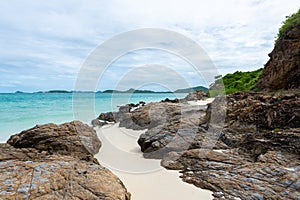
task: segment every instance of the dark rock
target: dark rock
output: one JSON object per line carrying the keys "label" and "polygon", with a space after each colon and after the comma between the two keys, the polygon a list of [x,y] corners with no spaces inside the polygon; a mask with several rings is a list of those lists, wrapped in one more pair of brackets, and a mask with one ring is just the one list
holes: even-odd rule
{"label": "dark rock", "polygon": [[97,119],[100,120],[110,122],[115,122],[114,115],[114,113],[113,112],[109,112],[107,113],[101,113]]}
{"label": "dark rock", "polygon": [[[126,126],[122,124],[131,124],[134,128],[134,124],[131,118],[131,113],[133,109],[137,109],[141,107],[145,106],[146,103],[142,101],[141,101],[137,104],[132,104],[134,103],[123,105],[125,106],[119,106],[119,111],[117,112],[113,112],[101,113],[98,117],[97,119],[92,120],[92,122],[91,122],[94,127],[100,127],[104,125],[108,124],[108,122],[120,122],[121,124],[121,126]],[[137,125],[135,129],[140,129]]]}
{"label": "dark rock", "polygon": [[170,100],[169,98],[165,98],[167,99],[160,101],[163,102],[175,103],[179,103],[180,102],[178,98],[173,99],[175,100]]}
{"label": "dark rock", "polygon": [[[225,125],[220,138],[225,144],[234,147],[240,146],[249,134],[251,135],[266,131],[283,129],[284,130],[291,128],[295,128],[299,127],[300,121],[300,98],[299,94],[289,94],[267,95],[256,93],[234,93],[236,94],[227,95],[226,99],[227,103],[226,111],[227,113],[225,119]],[[209,108],[206,116],[208,120],[211,113]],[[215,106],[220,109],[223,105],[218,106],[218,102]]]}

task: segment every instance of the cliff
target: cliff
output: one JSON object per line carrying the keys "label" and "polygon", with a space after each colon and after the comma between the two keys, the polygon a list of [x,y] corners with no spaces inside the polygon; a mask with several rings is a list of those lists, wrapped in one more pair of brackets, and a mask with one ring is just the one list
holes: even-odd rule
{"label": "cliff", "polygon": [[274,47],[273,51],[269,55],[270,59],[266,64],[256,86],[257,88],[262,90],[269,91],[285,89],[300,89],[300,9],[297,13],[288,18],[281,29]]}

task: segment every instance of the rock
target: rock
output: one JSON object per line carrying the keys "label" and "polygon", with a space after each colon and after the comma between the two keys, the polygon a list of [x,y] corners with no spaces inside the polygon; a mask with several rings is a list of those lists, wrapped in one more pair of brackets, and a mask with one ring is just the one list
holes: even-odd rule
{"label": "rock", "polygon": [[95,127],[100,127],[108,124],[107,121],[102,121],[98,119],[95,119],[91,121],[92,126]]}
{"label": "rock", "polygon": [[[273,135],[274,141],[264,146],[274,146],[281,139],[287,142],[289,147],[295,146],[298,136],[293,137],[287,129],[299,127],[300,121],[300,94],[285,94],[267,95],[259,93],[248,93],[242,92],[229,95],[217,97],[209,106],[205,114],[201,108],[193,107],[186,104],[180,104],[160,103],[146,106],[129,114],[134,120],[135,124],[148,128],[148,131],[141,135],[138,141],[142,151],[147,154],[147,158],[151,155],[150,152],[156,152],[160,149],[165,148],[162,152],[177,151],[182,151],[184,149],[202,148],[211,142],[207,140],[207,135],[211,133],[208,130],[216,132],[220,129],[220,134],[215,137],[221,137],[219,141],[215,143],[213,148],[226,148],[231,147],[233,148],[245,146],[245,141],[250,141],[250,135],[255,136],[256,140]],[[282,135],[276,134],[264,134],[264,131],[280,130],[284,130]],[[125,120],[124,125],[128,128],[133,128],[132,124]],[[254,138],[250,143],[254,145]],[[157,158],[162,156],[152,155]],[[150,111],[153,117],[149,115]],[[166,113],[163,119],[163,113]],[[149,125],[152,121],[152,126]]]}
{"label": "rock", "polygon": [[111,199],[126,200],[130,200],[130,194],[120,180],[108,170],[100,165],[92,156],[99,151],[101,144],[94,130],[86,125],[78,121],[58,125],[54,124],[39,125],[12,136],[8,141],[9,144],[0,144],[0,199],[101,199],[106,200]]}
{"label": "rock", "polygon": [[114,113],[113,112],[109,112],[107,113],[101,113],[97,119],[100,120],[110,122],[115,122],[114,115]]}
{"label": "rock", "polygon": [[167,99],[160,101],[163,102],[175,103],[179,103],[180,102],[178,98],[173,99],[175,100],[170,100],[169,98],[165,98]]}
{"label": "rock", "polygon": [[130,195],[120,180],[108,170],[98,164],[78,159],[70,156],[57,154],[53,155],[46,151],[42,151],[32,148],[22,148],[18,149],[6,144],[0,144],[0,171],[1,175],[0,180],[0,199],[105,199],[130,200]]}
{"label": "rock", "polygon": [[[198,131],[195,138],[199,139],[201,145],[182,151],[168,152],[162,156],[161,164],[168,169],[177,170],[181,170],[183,180],[196,186],[214,191],[215,200],[228,199],[297,199],[300,194],[299,190],[300,170],[300,154],[299,150],[300,140],[299,113],[300,103],[298,94],[283,94],[271,95],[256,93],[237,93],[226,96],[226,101],[227,115],[219,118],[217,116],[213,121],[211,114],[224,109],[224,101],[217,97],[213,103],[209,105],[205,116],[200,122],[200,126],[208,127],[215,126],[215,122],[219,122],[224,117],[224,126],[218,142],[213,147],[206,149],[203,145],[205,142],[203,137],[199,137],[202,131]],[[225,148],[219,144],[224,142]]]}
{"label": "rock", "polygon": [[[134,103],[124,105],[119,107],[119,111],[117,112],[113,112],[101,113],[98,117],[97,119],[92,120],[92,122],[91,122],[94,127],[100,127],[109,123],[110,122],[120,122],[124,124],[133,124],[132,120],[131,119],[131,114],[130,114],[133,109],[135,110],[141,107],[143,107],[146,103],[142,101],[141,101],[137,104],[132,104]],[[135,128],[138,129],[140,128]]]}
{"label": "rock", "polygon": [[[207,108],[195,107],[182,103],[158,103],[141,108],[129,113],[130,118],[135,118],[135,123],[148,128],[146,132],[140,136],[138,142],[145,158],[157,158],[162,159],[161,164],[168,169],[181,170],[183,180],[196,186],[213,191],[215,199],[260,199],[295,199],[299,194],[298,190],[300,174],[299,162],[300,124],[300,97],[298,93],[275,94],[249,93],[242,92],[224,96],[218,96]],[[149,126],[152,120],[151,115],[154,116],[155,126]],[[133,127],[129,122],[126,127]],[[161,117],[164,112],[166,117]]]}
{"label": "rock", "polygon": [[88,159],[97,153],[98,153],[101,146],[101,142],[100,142],[94,129],[83,123],[78,121],[72,121],[74,122],[65,123],[60,125],[52,124],[38,125],[30,129],[21,132],[21,133],[11,136],[7,142],[9,144],[17,148],[34,148],[38,150],[45,151],[62,155],[78,156],[81,159]]}
{"label": "rock", "polygon": [[297,199],[300,194],[299,190],[300,186],[299,180],[300,180],[299,154],[291,154],[286,152],[276,151],[268,151],[264,154],[260,156],[258,160],[253,161],[250,154],[240,153],[238,149],[233,149],[220,151],[200,149],[195,149],[186,151],[179,156],[174,156],[173,152],[162,159],[162,165],[168,169],[181,170],[182,175],[181,177],[185,182],[193,184],[204,189],[208,189],[214,192],[213,195],[215,200],[228,199]]}
{"label": "rock", "polygon": [[[271,130],[278,130],[282,129],[285,130],[291,128],[298,128],[300,123],[300,94],[289,94],[267,95],[259,93],[243,93],[228,94],[226,98],[227,105],[226,110],[225,125],[220,138],[225,144],[234,147],[240,146],[248,135]],[[208,110],[207,116],[211,115],[209,110]]]}
{"label": "rock", "polygon": [[257,83],[256,87],[262,90],[270,91],[284,89],[295,89],[300,88],[300,26],[291,26],[283,32],[282,37],[278,39],[273,50],[269,55],[270,59],[266,64],[263,70],[263,72]]}
{"label": "rock", "polygon": [[186,101],[190,101],[203,100],[203,99],[208,97],[208,94],[200,90],[198,91],[192,92],[187,95],[183,100]]}

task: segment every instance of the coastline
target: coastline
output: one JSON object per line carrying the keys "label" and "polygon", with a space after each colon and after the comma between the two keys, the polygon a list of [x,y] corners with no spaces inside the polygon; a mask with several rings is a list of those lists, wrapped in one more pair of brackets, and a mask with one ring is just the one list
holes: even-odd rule
{"label": "coastline", "polygon": [[187,199],[192,200],[207,199],[205,200],[213,199],[212,192],[196,187],[181,180],[179,176],[179,171],[168,170],[160,165],[161,160],[153,159],[145,159],[142,154],[138,145],[137,140],[140,134],[144,133],[147,130],[137,131],[118,127],[118,124],[108,125],[97,129],[97,135],[102,142],[102,146],[98,154],[94,156],[102,166],[106,167],[119,177],[131,194],[131,199],[134,200],[173,199]]}

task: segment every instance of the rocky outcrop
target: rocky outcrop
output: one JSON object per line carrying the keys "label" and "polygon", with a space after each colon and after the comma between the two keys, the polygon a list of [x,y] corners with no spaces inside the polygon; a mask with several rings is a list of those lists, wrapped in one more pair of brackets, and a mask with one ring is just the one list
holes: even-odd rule
{"label": "rocky outcrop", "polygon": [[[226,98],[226,114],[224,127],[220,136],[220,140],[231,147],[241,146],[246,137],[252,134],[258,135],[266,131],[273,130],[279,131],[291,128],[299,128],[300,120],[300,94],[280,94],[270,95],[258,93],[248,93],[242,92],[229,95]],[[208,109],[206,117],[209,118],[212,112]],[[221,105],[215,104],[217,108],[223,106],[223,102],[220,102]]]}
{"label": "rocky outcrop", "polygon": [[[193,98],[184,101],[151,103],[133,110],[127,106],[115,115],[122,126],[129,128],[149,129],[137,139],[145,158],[157,158],[162,159],[161,164],[168,169],[175,170],[181,170],[181,178],[186,182],[202,188],[212,190],[215,200],[234,199],[299,199],[300,179],[300,94],[288,92],[279,94],[269,94],[241,92],[224,96],[218,96],[209,106],[194,106],[187,102]],[[202,98],[202,94],[197,97]]]}
{"label": "rocky outcrop", "polygon": [[202,131],[202,128],[198,126],[201,118],[205,115],[205,111],[208,106],[194,106],[187,104],[180,104],[174,105],[170,104],[166,104],[164,110],[158,109],[159,112],[163,111],[168,115],[163,120],[159,120],[160,124],[153,127],[149,127],[147,131],[139,137],[138,142],[145,157],[150,158],[162,158],[167,152],[174,151],[181,151],[189,149],[192,146],[199,146],[198,142],[200,141],[202,136],[198,133]]}
{"label": "rocky outcrop", "polygon": [[[183,180],[196,186],[214,191],[215,200],[228,199],[295,199],[299,198],[300,178],[300,156],[299,152],[300,142],[300,94],[277,94],[246,93],[242,92],[224,96],[219,96],[207,107],[194,107],[188,104],[180,103],[159,103],[160,107],[156,109],[145,106],[134,112],[141,113],[135,118],[150,121],[149,115],[151,109],[154,119],[159,119],[152,128],[148,126],[148,130],[140,136],[138,142],[146,158],[162,158],[161,164],[168,169],[181,170]],[[168,117],[162,120],[162,110],[166,111]]]}
{"label": "rocky outcrop", "polygon": [[[204,113],[205,107],[201,109],[186,105],[177,106],[177,112],[174,108],[172,112],[168,111],[169,117],[162,123],[150,129],[140,136],[138,142],[141,148],[144,153],[145,157],[163,157],[163,154],[167,152],[198,148],[203,148],[207,142],[208,136],[213,129],[220,133],[216,136],[220,140],[205,148],[232,148],[245,146],[244,141],[249,141],[252,135],[267,137],[263,131],[268,130],[285,130],[289,128],[295,128],[299,127],[300,121],[300,94],[271,95],[267,95],[256,93],[235,93],[226,97],[220,96],[216,98],[212,104],[209,104],[206,114]],[[288,143],[289,139],[282,135],[278,137],[283,139]],[[290,139],[292,136],[287,134]]]}
{"label": "rocky outcrop", "polygon": [[264,199],[299,199],[300,179],[299,154],[292,154],[285,152],[270,150],[258,157],[256,161],[251,160],[251,155],[244,153],[240,153],[238,149],[223,150],[223,151],[199,149],[187,150],[182,154],[171,152],[162,161],[162,165],[168,169],[181,170],[181,177],[185,182],[193,184],[196,186],[213,191],[214,200],[235,199],[247,199],[251,200]]}
{"label": "rocky outcrop", "polygon": [[60,125],[52,124],[38,125],[30,129],[21,132],[21,133],[11,136],[7,142],[7,143],[16,148],[34,148],[38,150],[45,151],[55,154],[75,156],[79,157],[81,159],[88,159],[97,153],[98,153],[101,146],[101,143],[96,134],[95,130],[89,127],[89,126],[78,121],[72,121],[74,122],[65,123]]}
{"label": "rocky outcrop", "polygon": [[59,125],[53,124],[40,125],[12,136],[8,141],[9,144],[0,144],[0,199],[101,199],[106,200],[111,199],[126,200],[130,200],[130,195],[120,180],[108,170],[98,164],[97,160],[92,157],[99,151],[101,144],[94,130],[86,125],[78,121],[71,122]]}
{"label": "rocky outcrop", "polygon": [[298,25],[296,26],[290,26],[283,32],[281,37],[277,41],[273,50],[269,55],[270,59],[266,64],[256,86],[259,89],[272,91],[272,90],[300,88],[300,26]]}
{"label": "rocky outcrop", "polygon": [[[119,112],[112,112],[102,113],[95,119],[91,122],[94,127],[100,127],[108,123],[113,122],[120,122],[120,126],[135,130],[150,129],[157,126],[162,125],[167,121],[174,121],[173,117],[179,117],[178,113],[185,112],[189,109],[193,112],[197,112],[196,109],[191,109],[187,101],[193,101],[202,100],[208,97],[208,94],[202,91],[196,91],[188,94],[185,98],[181,99],[171,99],[167,98],[159,102],[151,103],[146,104],[146,103],[142,101],[137,104],[127,104],[119,107]],[[200,115],[195,118],[199,119]],[[203,111],[203,107],[199,110]]]}

